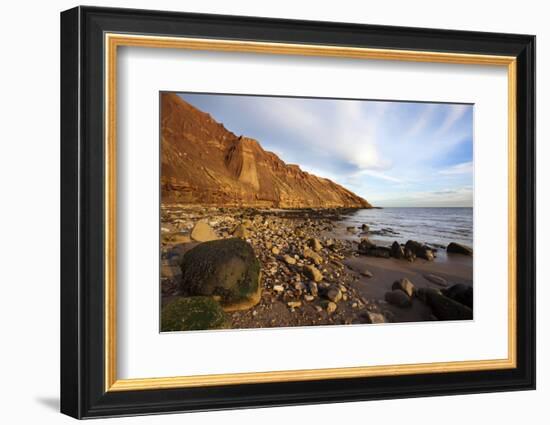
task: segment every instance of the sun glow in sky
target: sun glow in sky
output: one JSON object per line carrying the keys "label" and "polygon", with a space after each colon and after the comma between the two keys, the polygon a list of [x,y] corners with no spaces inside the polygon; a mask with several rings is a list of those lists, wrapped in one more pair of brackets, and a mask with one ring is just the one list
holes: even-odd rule
{"label": "sun glow in sky", "polygon": [[264,149],[274,152],[287,163],[298,164],[303,170],[333,180],[368,200],[372,205],[386,207],[471,207],[473,203],[473,105],[432,103],[350,100],[200,94],[179,94],[182,98],[201,110],[210,114],[232,132],[258,140]]}

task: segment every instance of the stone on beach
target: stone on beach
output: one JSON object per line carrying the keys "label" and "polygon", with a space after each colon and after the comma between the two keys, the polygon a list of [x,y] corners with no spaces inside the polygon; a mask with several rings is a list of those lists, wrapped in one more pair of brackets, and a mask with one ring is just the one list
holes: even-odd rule
{"label": "stone on beach", "polygon": [[418,298],[425,302],[432,310],[436,318],[440,320],[471,320],[473,317],[473,313],[472,309],[442,294],[442,292],[436,289],[428,288],[419,288],[417,291]]}
{"label": "stone on beach", "polygon": [[192,241],[189,235],[188,234],[178,233],[174,233],[164,236],[164,240],[166,240],[170,242],[170,243],[177,244],[188,243]]}
{"label": "stone on beach", "polygon": [[219,295],[221,303],[227,311],[246,309],[258,303],[261,295],[260,278],[260,264],[250,244],[240,238],[233,238],[222,240],[210,241],[199,244],[184,255],[181,264],[182,278],[180,284],[180,288],[183,293],[189,295]]}
{"label": "stone on beach", "polygon": [[175,331],[203,330],[216,329],[225,329],[230,327],[230,323],[227,316],[218,302],[210,297],[196,296],[198,297],[181,297],[174,300],[167,305],[162,309],[161,322],[161,328],[162,332]]}
{"label": "stone on beach", "polygon": [[407,294],[409,297],[413,297],[413,296],[415,292],[415,287],[413,283],[408,279],[407,278],[403,278],[396,281],[392,284],[392,290],[400,290]]}
{"label": "stone on beach", "polygon": [[283,261],[289,265],[295,265],[296,263],[296,259],[287,254],[286,254],[282,257],[283,259]]}
{"label": "stone on beach", "polygon": [[391,257],[398,259],[404,258],[405,256],[404,250],[402,246],[396,241],[394,241],[391,247],[391,249],[390,253]]}
{"label": "stone on beach", "polygon": [[390,304],[394,305],[398,307],[411,307],[411,300],[409,296],[403,291],[399,289],[395,289],[391,291],[385,293],[385,300]]}
{"label": "stone on beach", "polygon": [[303,254],[304,258],[306,258],[312,260],[315,264],[319,265],[323,263],[323,258],[318,254],[310,248],[306,247],[305,249],[304,247]]}
{"label": "stone on beach", "polygon": [[301,306],[302,305],[301,301],[291,301],[287,302],[288,307],[293,308],[297,308]]}
{"label": "stone on beach", "polygon": [[337,303],[338,302],[342,299],[342,292],[340,289],[336,288],[331,288],[327,291],[326,295],[326,298],[333,302]]}
{"label": "stone on beach", "polygon": [[362,270],[360,273],[360,274],[364,276],[369,278],[373,277],[373,273],[367,269]]}
{"label": "stone on beach", "polygon": [[319,282],[323,279],[323,275],[315,266],[311,265],[308,265],[304,266],[303,271],[306,277],[307,277],[315,282]]}
{"label": "stone on beach", "polygon": [[308,241],[308,246],[309,244],[310,248],[317,252],[322,250],[322,245],[318,238],[310,238]]}
{"label": "stone on beach", "polygon": [[427,280],[437,285],[442,287],[446,287],[447,285],[447,280],[439,276],[432,274],[425,274],[424,277]]}
{"label": "stone on beach", "polygon": [[473,288],[465,284],[460,283],[454,285],[449,288],[442,291],[444,295],[470,308],[473,308]]}
{"label": "stone on beach", "polygon": [[326,309],[327,313],[331,314],[335,312],[337,308],[337,304],[333,302],[328,302],[326,305]]}
{"label": "stone on beach", "polygon": [[367,238],[366,237],[362,239],[361,240],[358,246],[358,252],[364,254],[362,253],[366,253],[369,249],[376,248],[376,245]]}
{"label": "stone on beach", "polygon": [[239,238],[244,239],[248,239],[250,236],[250,232],[247,227],[242,224],[239,224],[235,229],[233,232],[233,236]]}
{"label": "stone on beach", "polygon": [[366,310],[360,317],[364,318],[366,323],[371,324],[375,324],[386,323],[386,319],[384,315],[380,313],[377,313]]}
{"label": "stone on beach", "polygon": [[212,241],[218,239],[216,234],[214,231],[206,221],[200,221],[195,224],[192,230],[190,235],[192,240],[199,242],[203,242]]}
{"label": "stone on beach", "polygon": [[453,253],[471,256],[473,255],[473,249],[465,245],[453,242],[451,242],[447,247],[447,252],[449,253]]}
{"label": "stone on beach", "polygon": [[405,250],[409,250],[415,254],[417,258],[422,258],[429,261],[434,261],[434,256],[433,251],[426,246],[419,243],[418,241],[408,240],[405,246]]}

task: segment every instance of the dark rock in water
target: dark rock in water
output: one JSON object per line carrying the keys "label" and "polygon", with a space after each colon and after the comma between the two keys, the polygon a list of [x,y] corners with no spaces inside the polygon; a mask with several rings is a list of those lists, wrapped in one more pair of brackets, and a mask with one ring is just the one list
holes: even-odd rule
{"label": "dark rock in water", "polygon": [[473,254],[473,249],[467,246],[453,242],[451,242],[447,247],[447,252],[449,253],[453,253],[472,256]]}
{"label": "dark rock in water", "polygon": [[386,301],[391,304],[402,308],[411,306],[411,299],[403,290],[395,289],[389,292],[386,292],[385,297]]}
{"label": "dark rock in water", "polygon": [[398,259],[404,258],[405,257],[405,253],[403,247],[396,241],[392,244],[390,253],[391,257]]}
{"label": "dark rock in water", "polygon": [[368,251],[369,249],[376,248],[376,245],[367,238],[365,236],[360,242],[358,246],[358,252],[360,253],[364,253]]}
{"label": "dark rock in water", "polygon": [[369,226],[366,224],[362,224],[361,229],[364,232],[368,232],[369,230]]}
{"label": "dark rock in water", "polygon": [[161,324],[161,328],[162,332],[177,331],[201,330],[216,329],[225,329],[230,327],[230,322],[226,314],[223,310],[219,303],[210,297],[198,297],[177,298],[171,302],[162,309]]}
{"label": "dark rock in water", "polygon": [[416,297],[425,303],[428,303],[428,298],[429,294],[437,294],[442,295],[442,294],[441,290],[433,288],[423,287],[425,288],[417,288],[415,293]]}
{"label": "dark rock in water", "polygon": [[415,291],[415,287],[413,283],[408,279],[407,278],[403,278],[399,280],[394,282],[392,286],[392,290],[400,290],[407,294],[410,298],[414,295]]}
{"label": "dark rock in water", "polygon": [[365,250],[359,251],[361,254],[374,257],[387,258],[391,257],[390,256],[390,248],[385,247],[381,247],[375,246],[376,247],[369,248]]}
{"label": "dark rock in water", "polygon": [[198,245],[184,255],[181,264],[182,276],[180,287],[183,294],[190,295],[203,295],[207,296],[216,295],[220,297],[220,301],[226,311],[240,310],[249,308],[259,302],[261,294],[260,281],[260,264],[254,253],[251,245],[242,239],[233,238],[206,242]]}
{"label": "dark rock in water", "polygon": [[405,250],[404,248],[404,258],[410,262],[414,262],[416,259],[416,254],[410,249],[406,248]]}
{"label": "dark rock in water", "polygon": [[417,242],[409,239],[405,245],[405,250],[409,249],[412,252],[416,255],[416,257],[425,259],[429,261],[433,261],[434,257],[433,251],[426,246]]}
{"label": "dark rock in water", "polygon": [[429,306],[430,306],[435,316],[440,320],[471,320],[473,317],[473,313],[472,309],[442,294],[442,292],[436,289],[430,288],[421,288],[416,291],[417,297],[423,301]]}
{"label": "dark rock in water", "polygon": [[463,284],[455,284],[449,288],[442,291],[444,295],[470,308],[473,308],[473,287]]}

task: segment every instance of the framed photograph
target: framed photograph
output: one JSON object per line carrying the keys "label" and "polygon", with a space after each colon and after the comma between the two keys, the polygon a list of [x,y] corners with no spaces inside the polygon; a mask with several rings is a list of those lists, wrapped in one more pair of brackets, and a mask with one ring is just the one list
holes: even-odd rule
{"label": "framed photograph", "polygon": [[78,7],[61,13],[61,192],[62,196],[61,361],[61,412],[79,418],[535,389],[535,36],[87,7]]}

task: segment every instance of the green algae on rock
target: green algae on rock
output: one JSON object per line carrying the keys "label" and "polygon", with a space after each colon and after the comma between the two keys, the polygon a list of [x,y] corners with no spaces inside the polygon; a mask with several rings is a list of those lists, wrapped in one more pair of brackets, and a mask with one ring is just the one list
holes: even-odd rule
{"label": "green algae on rock", "polygon": [[236,238],[211,241],[202,243],[193,248],[184,255],[181,264],[182,277],[180,287],[182,293],[192,296],[217,296],[225,311],[230,311],[246,309],[256,305],[259,301],[261,296],[260,279],[260,264],[251,245],[242,239]]}
{"label": "green algae on rock", "polygon": [[174,300],[164,307],[162,311],[161,324],[161,331],[165,332],[174,331],[207,330],[216,329],[226,329],[230,327],[228,318],[219,303],[210,297],[199,297],[181,297]]}

